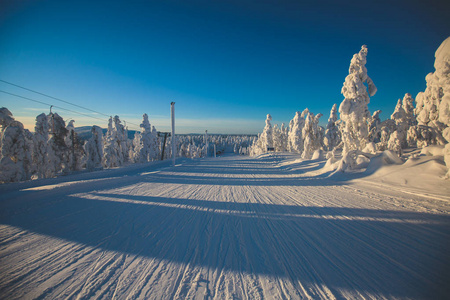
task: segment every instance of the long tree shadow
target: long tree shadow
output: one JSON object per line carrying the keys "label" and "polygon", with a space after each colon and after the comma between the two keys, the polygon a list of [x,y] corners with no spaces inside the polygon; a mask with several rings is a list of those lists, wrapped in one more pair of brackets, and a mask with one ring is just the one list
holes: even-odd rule
{"label": "long tree shadow", "polygon": [[327,207],[304,207],[292,205],[276,205],[256,203],[242,203],[115,194],[99,190],[83,194],[65,193],[61,191],[58,198],[50,197],[45,193],[28,198],[29,192],[20,192],[18,198],[2,200],[1,223],[22,228],[34,232],[108,250],[223,270],[282,277],[308,284],[326,285],[337,295],[343,290],[357,290],[387,297],[434,298],[445,295],[447,278],[445,272],[450,262],[449,255],[450,220],[448,216],[409,212]]}

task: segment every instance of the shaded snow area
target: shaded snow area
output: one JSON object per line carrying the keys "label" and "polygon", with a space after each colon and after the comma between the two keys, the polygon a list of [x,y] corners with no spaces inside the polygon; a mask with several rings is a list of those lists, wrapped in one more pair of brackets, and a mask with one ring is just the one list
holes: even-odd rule
{"label": "shaded snow area", "polygon": [[366,172],[352,174],[327,172],[324,168],[326,160],[303,160],[295,154],[266,154],[258,157],[226,156],[215,159],[184,160],[173,168],[167,164],[139,164],[123,168],[20,183],[0,185],[0,298],[6,299],[322,299],[443,299],[449,296],[450,234],[450,197],[448,182],[435,174],[443,167],[431,156],[419,156],[401,165],[387,164],[389,158],[373,159]]}

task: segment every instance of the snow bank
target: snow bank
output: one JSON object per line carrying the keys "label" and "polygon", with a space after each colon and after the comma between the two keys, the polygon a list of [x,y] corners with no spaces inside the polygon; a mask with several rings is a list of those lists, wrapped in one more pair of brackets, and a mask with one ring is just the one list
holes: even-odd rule
{"label": "snow bank", "polygon": [[390,150],[385,150],[387,151],[384,151],[380,154],[370,159],[370,161],[365,172],[369,174],[375,173],[377,171],[383,167],[389,165],[398,164],[402,164],[403,162],[398,156],[396,153]]}
{"label": "snow bank", "polygon": [[443,156],[444,154],[444,146],[432,145],[433,146],[428,146],[423,148],[420,153],[421,154],[429,156]]}

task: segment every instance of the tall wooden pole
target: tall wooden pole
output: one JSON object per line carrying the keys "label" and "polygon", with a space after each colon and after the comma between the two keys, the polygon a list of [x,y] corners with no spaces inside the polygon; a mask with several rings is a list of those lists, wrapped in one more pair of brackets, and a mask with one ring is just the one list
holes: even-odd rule
{"label": "tall wooden pole", "polygon": [[206,153],[206,157],[208,157],[209,152],[209,148],[208,133],[206,129],[205,132],[205,137]]}
{"label": "tall wooden pole", "polygon": [[172,148],[172,162],[173,166],[175,166],[176,152],[176,148],[175,129],[175,102],[171,102],[171,112],[172,130],[171,138]]}

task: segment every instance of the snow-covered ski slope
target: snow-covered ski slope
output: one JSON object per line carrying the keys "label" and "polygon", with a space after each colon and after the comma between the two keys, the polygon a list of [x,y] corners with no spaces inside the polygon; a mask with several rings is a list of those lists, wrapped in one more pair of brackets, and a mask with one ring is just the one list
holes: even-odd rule
{"label": "snow-covered ski slope", "polygon": [[238,156],[228,156],[215,159],[187,160],[174,167],[148,164],[135,167],[68,176],[56,179],[4,185],[0,188],[0,299],[308,299],[440,299],[449,296],[450,232],[450,197],[426,197],[362,180],[329,179],[317,172],[324,163],[319,161],[302,161],[291,154],[275,154],[253,158]]}

